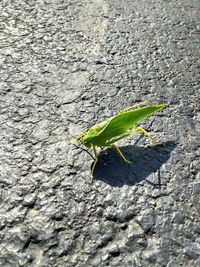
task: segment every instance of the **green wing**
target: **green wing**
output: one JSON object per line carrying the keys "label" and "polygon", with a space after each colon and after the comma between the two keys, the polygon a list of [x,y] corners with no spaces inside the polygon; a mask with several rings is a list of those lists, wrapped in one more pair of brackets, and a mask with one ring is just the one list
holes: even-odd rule
{"label": "green wing", "polygon": [[102,130],[98,135],[98,138],[102,140],[109,140],[113,138],[114,137],[121,135],[134,126],[135,124],[144,119],[155,112],[165,106],[163,105],[165,104],[159,104],[161,105],[156,105],[148,106],[134,110],[128,111],[118,115],[112,118]]}

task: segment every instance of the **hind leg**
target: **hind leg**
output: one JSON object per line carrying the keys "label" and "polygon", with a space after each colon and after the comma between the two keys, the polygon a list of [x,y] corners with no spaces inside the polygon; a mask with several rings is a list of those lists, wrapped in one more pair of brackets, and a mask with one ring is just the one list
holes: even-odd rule
{"label": "hind leg", "polygon": [[157,145],[161,144],[161,142],[156,141],[144,128],[140,127],[139,127],[134,130],[124,135],[114,139],[111,141],[106,143],[108,147],[109,146],[112,145],[116,142],[135,133],[139,131],[141,131],[149,138]]}
{"label": "hind leg", "polygon": [[145,101],[138,103],[133,105],[133,106],[128,107],[124,109],[117,114],[120,114],[126,112],[131,109],[133,109],[147,104],[149,101]]}
{"label": "hind leg", "polygon": [[140,127],[139,127],[134,130],[128,133],[130,134],[127,135],[131,135],[135,133],[136,132],[141,131],[149,138],[157,145],[161,144],[161,142],[156,141],[144,128]]}
{"label": "hind leg", "polygon": [[113,145],[116,149],[122,158],[125,162],[131,164],[131,161],[127,160],[125,156],[124,156],[122,152],[116,144],[113,144]]}

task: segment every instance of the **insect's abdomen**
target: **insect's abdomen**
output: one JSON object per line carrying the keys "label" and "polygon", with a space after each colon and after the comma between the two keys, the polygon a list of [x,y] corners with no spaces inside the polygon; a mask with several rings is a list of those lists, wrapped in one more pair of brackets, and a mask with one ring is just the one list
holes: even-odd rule
{"label": "insect's abdomen", "polygon": [[114,117],[110,120],[110,121],[99,134],[99,139],[100,137],[102,141],[105,140],[109,140],[114,137],[121,135],[131,128],[138,122],[160,109],[164,106],[162,103],[161,105],[157,105],[149,106],[125,112]]}

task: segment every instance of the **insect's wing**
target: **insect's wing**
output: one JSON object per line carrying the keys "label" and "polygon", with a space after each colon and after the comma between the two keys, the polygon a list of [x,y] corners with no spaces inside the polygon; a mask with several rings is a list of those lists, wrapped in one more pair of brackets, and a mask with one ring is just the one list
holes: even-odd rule
{"label": "insect's wing", "polygon": [[118,115],[112,118],[109,122],[98,135],[98,137],[102,140],[109,140],[114,137],[118,136],[122,134],[131,128],[137,123],[163,107],[165,106],[161,103],[160,105],[156,105],[148,106],[134,110],[128,111],[124,113]]}

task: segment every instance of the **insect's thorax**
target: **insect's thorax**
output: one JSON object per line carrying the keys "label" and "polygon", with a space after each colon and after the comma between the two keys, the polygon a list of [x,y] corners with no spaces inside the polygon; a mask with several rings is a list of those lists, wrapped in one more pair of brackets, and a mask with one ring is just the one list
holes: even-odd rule
{"label": "insect's thorax", "polygon": [[93,145],[97,145],[99,139],[98,137],[99,133],[103,130],[106,125],[107,125],[108,121],[104,121],[104,122],[97,124],[94,125],[86,132],[81,141],[86,147],[90,148],[92,144]]}

